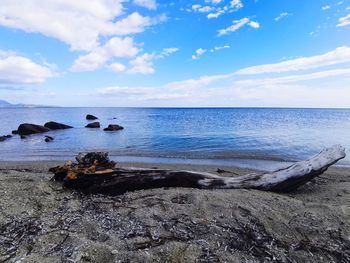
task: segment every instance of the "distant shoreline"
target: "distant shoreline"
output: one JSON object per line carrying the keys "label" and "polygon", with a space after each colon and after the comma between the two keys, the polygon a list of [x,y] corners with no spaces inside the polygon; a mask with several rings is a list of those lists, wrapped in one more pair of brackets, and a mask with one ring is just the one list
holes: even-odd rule
{"label": "distant shoreline", "polygon": [[256,107],[252,106],[242,107],[236,107],[232,106],[228,107],[209,107],[205,106],[201,107],[166,107],[154,106],[150,107],[126,106],[57,106],[33,105],[30,105],[26,106],[0,106],[0,109],[8,109],[19,108],[23,109],[42,108],[92,108],[90,109],[97,108],[105,108],[128,109],[214,109],[212,110],[219,109],[272,109],[303,110],[350,110],[350,108],[344,107],[288,107]]}

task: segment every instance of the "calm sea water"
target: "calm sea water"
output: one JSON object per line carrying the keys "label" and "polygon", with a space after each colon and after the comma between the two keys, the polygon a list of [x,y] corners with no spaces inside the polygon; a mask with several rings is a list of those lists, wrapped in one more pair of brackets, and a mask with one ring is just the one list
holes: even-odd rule
{"label": "calm sea water", "polygon": [[[156,108],[43,108],[1,108],[0,113],[0,135],[8,134],[23,122],[42,124],[51,120],[68,124],[76,128],[72,129],[48,132],[47,134],[56,138],[52,143],[46,143],[43,138],[43,134],[30,136],[26,139],[22,140],[17,136],[4,142],[0,142],[0,160],[23,160],[64,159],[71,158],[80,151],[108,151],[113,159],[125,161],[152,161],[195,162],[231,164],[249,162],[247,159],[266,160],[282,160],[289,161],[302,159],[319,152],[324,147],[339,143],[350,150],[350,110],[342,109],[288,109],[254,108],[206,109]],[[83,127],[89,122],[84,119],[87,113],[93,114],[99,117],[102,127],[112,124],[119,124],[125,127],[124,131],[114,132],[105,132],[101,129],[87,129]],[[340,163],[349,166],[350,158],[348,157]]]}

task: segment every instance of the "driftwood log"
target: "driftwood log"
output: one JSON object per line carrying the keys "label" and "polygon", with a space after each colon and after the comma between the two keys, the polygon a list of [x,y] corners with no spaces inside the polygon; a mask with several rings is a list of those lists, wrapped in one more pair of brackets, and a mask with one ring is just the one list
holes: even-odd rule
{"label": "driftwood log", "polygon": [[167,187],[186,187],[206,189],[256,189],[265,191],[286,192],[294,190],[317,176],[325,172],[327,168],[345,157],[345,150],[341,145],[336,145],[325,149],[315,156],[307,160],[297,162],[288,167],[276,171],[257,174],[253,173],[237,177],[224,177],[215,174],[189,171],[182,171],[158,169],[122,168],[115,168],[116,163],[109,160],[108,153],[95,153],[79,154],[76,158],[77,162],[68,162],[63,166],[51,168],[50,171],[54,173],[54,179],[62,182],[65,187],[76,189],[86,193],[97,193],[109,195],[118,195],[130,191],[145,189]]}

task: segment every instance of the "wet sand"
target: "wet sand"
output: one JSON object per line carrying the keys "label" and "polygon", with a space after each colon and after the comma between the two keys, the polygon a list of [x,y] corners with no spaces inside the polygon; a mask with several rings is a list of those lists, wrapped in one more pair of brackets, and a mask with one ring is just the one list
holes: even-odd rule
{"label": "wet sand", "polygon": [[[322,175],[292,193],[281,194],[252,190],[205,190],[180,188],[158,189],[131,192],[120,196],[108,197],[97,195],[85,195],[62,188],[60,184],[50,181],[52,175],[47,172],[50,167],[61,164],[63,161],[41,161],[37,162],[0,162],[0,262],[180,262],[350,262],[350,168],[332,168]],[[226,176],[235,176],[251,172],[252,170],[220,166],[163,164],[121,163],[120,166],[149,167],[215,172],[219,168],[230,171]]]}

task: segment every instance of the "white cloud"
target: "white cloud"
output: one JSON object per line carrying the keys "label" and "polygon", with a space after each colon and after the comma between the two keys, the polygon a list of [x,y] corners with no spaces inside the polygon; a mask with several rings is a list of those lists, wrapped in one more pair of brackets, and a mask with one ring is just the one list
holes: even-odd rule
{"label": "white cloud", "polygon": [[180,48],[176,48],[172,47],[173,48],[164,48],[162,52],[156,57],[159,58],[163,58],[168,56],[172,54],[173,53],[177,52],[179,49]]}
{"label": "white cloud", "polygon": [[51,67],[43,65],[36,63],[25,57],[17,55],[13,52],[0,51],[0,84],[39,84],[45,82],[45,80],[55,75]]}
{"label": "white cloud", "polygon": [[347,15],[347,16],[339,18],[339,24],[338,22],[337,27],[341,27],[345,26],[350,25],[350,14]]}
{"label": "white cloud", "polygon": [[254,21],[251,21],[247,24],[253,28],[257,29],[260,28],[260,24],[259,23]]}
{"label": "white cloud", "polygon": [[212,7],[208,6],[204,6],[200,8],[199,7],[198,12],[205,13],[211,12],[213,9]]}
{"label": "white cloud", "polygon": [[188,12],[203,13],[210,13],[206,15],[208,19],[212,19],[217,18],[222,15],[226,13],[230,13],[235,12],[242,8],[243,8],[243,4],[241,0],[232,0],[228,2],[230,3],[225,3],[225,1],[221,0],[204,0],[207,5],[203,6],[200,4],[194,4],[189,8],[183,8],[180,10],[184,10]]}
{"label": "white cloud", "polygon": [[276,21],[278,21],[285,17],[286,17],[290,14],[287,12],[283,12],[281,13],[275,18],[273,19]]}
{"label": "white cloud", "polygon": [[198,4],[194,4],[193,6],[192,4],[192,9],[194,12],[207,13],[213,10],[213,7],[207,6],[202,6]]}
{"label": "white cloud", "polygon": [[155,0],[134,0],[134,2],[135,4],[140,6],[145,7],[152,10],[156,9],[157,5]]}
{"label": "white cloud", "polygon": [[[71,71],[92,71],[102,67],[105,65],[110,70],[117,73],[124,72],[132,74],[152,74],[156,71],[153,66],[153,60],[164,58],[178,51],[180,49],[174,47],[168,48],[164,48],[161,52],[149,54],[150,53],[145,53],[139,56],[135,57],[140,51],[139,49],[134,46],[133,38],[129,37],[123,38],[114,37],[107,42],[104,46],[97,48],[90,53],[86,55],[81,56],[76,60],[71,68]],[[129,69],[122,63],[114,61],[117,58],[126,58],[131,59],[129,62],[130,67]],[[109,61],[110,65],[106,65]]]}
{"label": "white cloud", "polygon": [[110,87],[98,89],[97,93],[101,96],[110,98],[114,96],[125,96],[129,99],[136,100],[134,101],[155,100],[170,100],[182,98],[186,97],[189,95],[186,93],[177,93],[172,92],[160,93],[158,89],[159,88],[145,87],[137,87],[133,88],[129,87],[122,87],[116,86],[114,87]]}
{"label": "white cloud", "polygon": [[152,22],[152,19],[148,17],[145,17],[136,12],[134,12],[123,19],[114,23],[112,27],[109,30],[109,35],[126,35],[138,33],[145,31],[145,27],[152,25],[154,20]]}
{"label": "white cloud", "polygon": [[[87,1],[81,0],[48,0],[44,1],[36,0],[2,0],[0,11],[0,26],[3,26],[23,30],[27,32],[33,32],[40,33],[46,36],[54,38],[69,45],[71,50],[83,51],[87,52],[76,59],[70,70],[73,71],[92,71],[105,66],[111,70],[117,72],[126,71],[118,61],[114,61],[114,58],[134,58],[140,50],[136,48],[130,35],[142,32],[149,26],[164,22],[167,18],[165,14],[158,15],[154,17],[143,16],[137,12],[129,12],[123,5],[126,0],[91,0]],[[133,0],[134,4],[150,9],[156,9],[156,0]],[[110,66],[106,66],[108,62]]]}
{"label": "white cloud", "polygon": [[[207,49],[200,48],[198,49],[194,52],[196,53],[191,56],[192,60],[200,59],[198,58],[201,56],[208,51]],[[217,46],[209,50],[212,54],[214,52],[215,52],[219,50],[231,48],[230,47],[229,45],[225,45],[223,46]]]}
{"label": "white cloud", "polygon": [[122,72],[126,70],[126,66],[123,64],[115,62],[116,63],[113,63],[107,66],[107,68],[111,70],[112,71],[117,73]]}
{"label": "white cloud", "polygon": [[144,54],[137,57],[129,62],[129,63],[131,66],[131,67],[127,72],[131,74],[152,74],[156,71],[155,70],[153,66],[153,60],[155,57],[155,55],[154,54],[144,53]]}
{"label": "white cloud", "polygon": [[304,57],[296,59],[284,61],[279,63],[267,64],[245,68],[237,71],[236,74],[254,74],[273,73],[277,73],[293,71],[306,70],[327,66],[350,62],[350,47],[345,46],[343,47],[339,47],[334,50],[321,55],[308,57]]}
{"label": "white cloud", "polygon": [[200,48],[196,50],[196,54],[199,55],[200,55],[204,54],[207,50]]}
{"label": "white cloud", "polygon": [[98,89],[98,94],[102,96],[105,104],[105,99],[124,96],[126,101],[135,105],[145,105],[149,102],[154,106],[161,105],[188,106],[282,106],[292,106],[290,107],[302,106],[349,107],[349,103],[348,98],[350,94],[349,84],[350,76],[350,69],[338,69],[315,73],[276,78],[238,81],[231,78],[236,76],[232,74],[205,76],[196,79],[192,79],[169,83],[161,86],[149,87],[110,87]]}
{"label": "white cloud", "polygon": [[97,93],[105,98],[110,98],[114,96],[121,96],[125,95],[129,99],[136,101],[159,100],[166,100],[183,99],[188,97],[195,96],[196,92],[200,88],[205,87],[216,81],[228,78],[229,75],[217,75],[213,76],[203,76],[197,79],[190,79],[182,81],[172,82],[166,84],[162,86],[154,87],[118,87],[120,86],[102,88],[98,89]]}
{"label": "white cloud", "polygon": [[86,55],[82,55],[76,60],[70,70],[75,72],[80,71],[92,71],[97,69],[101,67],[110,60],[116,57],[119,58],[130,58],[135,56],[140,50],[134,46],[133,38],[129,37],[122,38],[116,37],[112,37],[104,46],[98,47],[91,52]]}
{"label": "white cloud", "polygon": [[192,5],[191,9],[192,7],[192,10],[197,11],[200,7],[201,9],[201,5],[197,4],[193,4],[195,5]]}
{"label": "white cloud", "polygon": [[173,48],[165,48],[159,53],[145,53],[141,55],[130,61],[129,60],[130,67],[127,71],[127,73],[132,74],[142,74],[146,75],[149,74],[153,74],[155,71],[153,63],[153,61],[158,59],[162,59],[178,51],[180,49],[176,48],[172,47]]}
{"label": "white cloud", "polygon": [[240,9],[243,8],[243,4],[241,0],[231,0],[230,5],[232,7],[236,9]]}
{"label": "white cloud", "polygon": [[326,6],[322,6],[322,10],[326,10],[331,8],[330,5],[324,5]]}
{"label": "white cloud", "polygon": [[195,55],[192,55],[192,59],[195,60],[199,58],[200,56],[207,52],[207,50],[202,48],[200,48],[195,51]]}
{"label": "white cloud", "polygon": [[230,48],[230,45],[225,45],[223,46],[217,46],[210,50],[212,52],[214,52],[219,50],[226,49]]}
{"label": "white cloud", "polygon": [[253,79],[237,81],[236,84],[241,85],[249,85],[253,86],[255,85],[280,84],[284,84],[292,82],[297,82],[306,81],[325,78],[345,76],[350,77],[350,68],[342,68],[340,69],[335,69],[316,72],[312,73],[296,75],[292,75],[288,76],[271,78],[255,79]]}
{"label": "white cloud", "polygon": [[141,18],[140,14],[135,13],[121,21],[115,22],[115,19],[121,16],[123,12],[122,0],[91,0],[87,1],[81,0],[76,0],[72,1],[66,0],[49,0],[45,1],[35,0],[28,0],[24,1],[18,0],[2,0],[0,12],[0,25],[23,30],[27,32],[37,32],[47,36],[55,38],[69,45],[74,50],[91,50],[95,48],[99,45],[99,37],[134,33],[143,31],[145,26],[149,25],[149,18]]}
{"label": "white cloud", "polygon": [[219,16],[225,13],[223,10],[220,10],[214,13],[209,13],[207,16],[208,19],[218,18]]}
{"label": "white cloud", "polygon": [[214,5],[220,4],[223,0],[206,0],[206,3],[210,3]]}
{"label": "white cloud", "polygon": [[259,29],[260,25],[258,22],[252,21],[248,18],[243,18],[241,19],[232,21],[232,25],[224,29],[222,29],[218,30],[218,35],[221,36],[231,33],[236,31],[242,27],[247,24],[252,27],[257,29],[258,27]]}
{"label": "white cloud", "polygon": [[[198,78],[172,82],[160,86],[140,87],[112,87],[102,88],[97,91],[102,98],[104,103],[111,99],[112,104],[114,95],[122,96],[124,105],[171,106],[250,106],[319,107],[350,107],[350,60],[342,60],[340,54],[335,54],[345,50],[344,46],[327,53],[312,57],[304,58],[304,66],[301,65],[301,61],[290,60],[295,62],[297,67],[287,67],[287,71],[275,70],[281,67],[281,62],[275,63],[276,67],[270,67],[270,71],[263,70],[262,73],[269,73],[273,72],[283,74],[270,76],[265,75],[253,76],[242,75],[237,73],[246,71],[248,68],[227,74],[204,76]],[[317,64],[333,66],[324,70],[315,71],[316,67],[311,64]],[[309,69],[314,71],[301,74],[289,74],[297,69]],[[349,61],[344,66],[344,61]]]}

